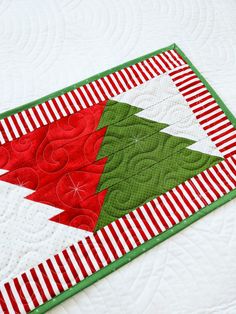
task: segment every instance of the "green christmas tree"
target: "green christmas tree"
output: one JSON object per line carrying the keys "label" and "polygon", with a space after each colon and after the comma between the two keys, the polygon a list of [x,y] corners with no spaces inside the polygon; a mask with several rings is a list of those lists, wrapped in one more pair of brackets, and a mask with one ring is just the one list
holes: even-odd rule
{"label": "green christmas tree", "polygon": [[164,130],[168,125],[137,116],[136,114],[143,109],[127,104],[109,100],[97,128],[108,127],[98,155],[97,160],[107,157],[105,168],[101,176],[100,181],[97,187],[97,193],[107,189],[107,193],[100,214],[96,228],[97,230],[141,205],[153,198],[166,192],[172,188],[220,161],[221,158],[187,148],[195,142],[182,137],[178,137],[166,134]]}

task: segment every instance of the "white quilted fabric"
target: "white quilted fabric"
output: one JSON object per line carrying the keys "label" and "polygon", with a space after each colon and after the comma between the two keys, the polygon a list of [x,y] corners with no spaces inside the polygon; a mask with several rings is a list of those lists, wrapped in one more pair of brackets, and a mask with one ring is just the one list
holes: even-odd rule
{"label": "white quilted fabric", "polygon": [[[1,0],[0,5],[0,112],[12,108],[64,87],[91,75],[175,42],[179,45],[223,99],[232,112],[236,115],[236,36],[236,2],[232,0],[187,0],[149,0],[145,1],[137,0],[90,0],[86,1],[68,0],[33,1],[23,0]],[[106,313],[143,314],[194,314],[217,313],[230,314],[236,313],[236,220],[235,211],[236,201],[235,199],[167,241],[158,246],[119,270],[50,311],[51,314],[102,314]]]}

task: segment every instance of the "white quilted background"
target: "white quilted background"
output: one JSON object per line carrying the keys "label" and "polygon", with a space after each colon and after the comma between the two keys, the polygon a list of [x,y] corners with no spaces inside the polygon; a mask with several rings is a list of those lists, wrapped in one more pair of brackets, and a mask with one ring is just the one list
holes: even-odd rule
{"label": "white quilted background", "polygon": [[[230,0],[144,0],[99,0],[76,0],[0,0],[0,112],[15,107],[76,82],[89,76],[175,42],[178,44],[216,90],[231,110],[236,116],[236,0]],[[236,313],[236,217],[235,213],[236,199],[165,242],[99,282],[50,311],[51,314],[107,314],[143,314],[204,314],[220,313],[227,314]]]}

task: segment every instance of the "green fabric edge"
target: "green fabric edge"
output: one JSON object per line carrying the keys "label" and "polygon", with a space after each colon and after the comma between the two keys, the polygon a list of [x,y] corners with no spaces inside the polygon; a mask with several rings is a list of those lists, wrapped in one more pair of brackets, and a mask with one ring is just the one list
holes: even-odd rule
{"label": "green fabric edge", "polygon": [[[236,197],[236,189],[216,201],[170,229],[151,239],[114,262],[95,273],[69,289],[30,312],[34,314],[39,314],[44,313],[61,303],[70,297],[101,279],[132,260],[136,257],[174,235],[202,217],[213,211],[215,209]],[[33,107],[41,103],[63,94],[69,91],[119,70],[156,55],[171,49],[175,49],[188,64],[209,90],[214,98],[220,106],[234,126],[236,126],[236,119],[234,116],[226,106],[220,97],[186,56],[176,44],[171,45],[127,62],[123,64],[100,73],[74,84],[31,102],[0,114],[0,120],[11,115]]]}
{"label": "green fabric edge", "polygon": [[101,279],[133,260],[135,258],[179,232],[198,220],[211,212],[220,206],[226,203],[236,197],[236,188],[226,195],[201,210],[178,224],[134,249],[114,262],[103,268],[92,275],[86,278],[82,281],[49,301],[43,304],[36,309],[30,312],[36,314],[42,314],[48,311],[57,305]]}

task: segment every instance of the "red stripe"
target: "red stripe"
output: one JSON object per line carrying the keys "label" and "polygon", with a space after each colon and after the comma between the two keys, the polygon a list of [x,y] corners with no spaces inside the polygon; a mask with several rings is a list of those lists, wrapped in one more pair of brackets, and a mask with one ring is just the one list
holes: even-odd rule
{"label": "red stripe", "polygon": [[[195,100],[200,97],[206,94],[207,93],[209,93],[207,89],[204,90],[198,94],[190,97],[188,98],[186,98],[187,103],[188,102],[191,101],[195,99]],[[195,101],[199,104],[200,102],[201,104],[201,100],[200,100]],[[203,87],[202,85],[201,88]],[[191,93],[193,92],[192,90]]]}
{"label": "red stripe", "polygon": [[[198,109],[198,108],[194,109],[193,109],[194,107],[200,105],[198,104],[203,104],[201,105],[203,106],[199,107],[201,111],[205,106],[206,105],[203,105],[204,102],[211,99],[214,101],[214,100],[211,95],[207,95],[207,96],[201,99],[196,100],[197,101],[191,104],[189,104],[189,107],[192,108],[193,112],[197,111]],[[198,98],[198,95],[196,95],[196,99]]]}
{"label": "red stripe", "polygon": [[[218,178],[216,178],[218,177],[214,175],[210,169],[208,169],[208,172],[207,170],[209,176],[210,176],[213,181],[221,191],[223,194],[226,194],[226,192],[222,185],[220,183]],[[220,175],[218,174],[217,174],[218,176]]]}
{"label": "red stripe", "polygon": [[105,92],[103,87],[102,86],[99,81],[96,81],[93,83],[97,85],[105,100],[109,99],[108,98],[108,97]]}
{"label": "red stripe", "polygon": [[[141,66],[137,63],[136,66],[138,69],[140,73],[141,71],[142,76],[144,77],[145,81],[148,81],[149,80],[146,74],[143,70]],[[142,64],[144,63],[140,62],[145,69],[146,71],[146,67]]]}
{"label": "red stripe", "polygon": [[170,228],[169,227],[164,218],[157,207],[154,201],[152,199],[150,202],[152,205],[156,213],[162,224],[165,228],[166,229]]}
{"label": "red stripe", "polygon": [[149,58],[152,59],[154,62],[158,67],[161,71],[163,73],[165,73],[166,72],[157,59],[153,57]]}
{"label": "red stripe", "polygon": [[[220,134],[213,137],[212,136],[212,140],[213,142],[230,133],[236,129],[230,124],[232,123],[228,122],[224,125],[223,125],[217,129],[217,133],[218,132],[223,129],[224,129],[229,126],[231,125],[231,128],[230,128],[224,132],[223,132]],[[208,135],[211,135],[212,134],[212,130],[211,133],[210,131]]]}
{"label": "red stripe", "polygon": [[93,242],[92,242],[90,237],[86,237],[86,241],[89,246],[90,249],[92,254],[94,257],[100,269],[103,267],[103,264],[97,252],[97,250],[94,245]]}
{"label": "red stripe", "polygon": [[92,89],[99,102],[103,101],[102,100],[95,87],[93,83],[94,82],[90,83],[89,84],[90,88]]}
{"label": "red stripe", "polygon": [[4,120],[8,130],[14,140],[16,137],[9,122],[8,118],[5,118]]}
{"label": "red stripe", "polygon": [[53,298],[55,295],[55,293],[53,289],[49,279],[42,263],[41,262],[38,266],[38,267],[40,271],[44,281],[46,285],[50,295]]}
{"label": "red stripe", "polygon": [[9,312],[6,304],[1,291],[0,292],[0,311],[2,307],[2,309],[4,314],[9,314]]}
{"label": "red stripe", "polygon": [[[141,62],[142,65],[151,77],[151,78],[155,78],[154,77],[153,73],[152,73],[147,65],[142,61]],[[150,67],[149,63],[148,64]]]}
{"label": "red stripe", "polygon": [[55,255],[54,256],[55,260],[60,270],[61,274],[62,274],[64,279],[68,286],[69,287],[73,286],[72,285],[72,282],[71,281],[63,264],[61,260],[59,255],[57,254]]}
{"label": "red stripe", "polygon": [[135,68],[136,67],[131,66],[129,67],[134,74],[135,76],[138,80],[141,85],[143,82],[140,77],[140,76],[137,72]]}
{"label": "red stripe", "polygon": [[201,209],[201,205],[200,204],[195,197],[191,191],[188,187],[185,182],[182,184],[183,187],[191,198],[192,201],[194,202],[198,209]]}
{"label": "red stripe", "polygon": [[116,86],[113,80],[112,75],[108,75],[107,78],[112,86],[117,96],[117,94],[119,94],[118,88]]}
{"label": "red stripe", "polygon": [[103,255],[108,264],[112,263],[111,262],[111,260],[107,252],[100,239],[97,233],[95,233],[94,236],[95,239],[101,251],[101,252]]}
{"label": "red stripe", "polygon": [[[208,204],[208,202],[204,199],[202,195],[202,191],[197,188],[191,179],[188,181],[191,186],[195,192],[196,194],[201,200],[204,204],[206,207]],[[198,183],[197,177],[194,177],[196,180]],[[200,187],[201,189],[201,184]]]}
{"label": "red stripe", "polygon": [[[158,223],[155,219],[150,209],[147,204],[144,204],[143,206],[145,209],[149,218],[150,218],[153,224],[157,230],[158,233],[161,233],[162,231]],[[151,202],[149,202],[151,206],[152,206]]]}
{"label": "red stripe", "polygon": [[215,119],[216,118],[223,114],[223,111],[220,111],[207,118],[199,122],[201,125],[202,125],[210,121],[211,120]]}
{"label": "red stripe", "polygon": [[[30,125],[31,123],[33,129],[36,129],[37,127],[31,115],[29,110],[27,110],[25,111],[28,118],[30,122]],[[12,118],[14,117],[15,120],[14,121],[15,127],[16,125],[19,134],[20,134],[19,132],[20,128],[19,127],[17,124],[17,122],[15,122],[16,120],[13,114]],[[18,129],[19,128],[19,130]]]}
{"label": "red stripe", "polygon": [[[115,96],[112,92],[108,84],[104,78],[101,78],[101,80],[103,83],[107,91],[110,96],[111,97]],[[106,97],[107,99],[107,96]]]}
{"label": "red stripe", "polygon": [[[100,230],[110,250],[115,260],[119,257],[118,256],[114,247],[106,232],[104,228],[103,228]],[[110,231],[112,226],[110,225],[109,225],[109,226]],[[119,238],[119,241],[116,241],[116,244],[121,240]],[[114,239],[116,240],[116,238]]]}
{"label": "red stripe", "polygon": [[[189,77],[175,84],[177,87],[178,87],[188,82],[189,81],[190,81],[195,78],[199,78],[193,73],[190,73],[190,77],[189,75],[184,75]],[[198,82],[201,82],[199,79]]]}
{"label": "red stripe", "polygon": [[141,244],[136,233],[130,223],[126,216],[125,215],[122,219],[130,233],[135,242],[137,246],[141,245]]}
{"label": "red stripe", "polygon": [[162,209],[165,213],[165,214],[168,218],[172,225],[175,225],[175,221],[174,220],[170,214],[168,210],[165,206],[161,198],[160,197],[156,198],[158,199],[158,203],[159,203]]}
{"label": "red stripe", "polygon": [[22,304],[24,308],[27,313],[30,312],[30,308],[28,304],[28,302],[23,292],[20,284],[17,277],[13,279],[14,284],[16,288],[18,294],[20,298]]}
{"label": "red stripe", "polygon": [[164,63],[168,70],[171,70],[171,68],[169,64],[168,65],[168,61],[167,63],[163,55],[161,54],[160,54],[156,56],[158,58]]}
{"label": "red stripe", "polygon": [[222,163],[224,162],[220,163],[219,164],[220,167],[230,180],[235,186],[236,184],[236,182],[229,172],[226,168],[224,164]]}
{"label": "red stripe", "polygon": [[135,216],[133,212],[130,212],[129,214],[133,221],[135,225],[139,231],[140,234],[144,240],[145,241],[149,240],[148,239],[145,233],[144,232],[142,227],[139,222]]}
{"label": "red stripe", "polygon": [[[229,136],[220,142],[219,142],[215,144],[218,148],[219,147],[230,141],[234,139],[236,140],[236,136],[235,134],[232,134],[230,137],[230,133],[232,132],[228,132]],[[236,146],[236,141],[235,142],[230,144],[222,149],[220,150],[224,151],[234,146],[235,144]]]}
{"label": "red stripe", "polygon": [[81,271],[84,277],[87,277],[88,275],[88,274],[78,254],[73,244],[71,247],[70,245],[70,248],[74,256],[79,268],[80,268]]}
{"label": "red stripe", "polygon": [[200,187],[205,194],[207,194],[207,195],[210,200],[211,203],[212,201],[213,203],[214,199],[211,194],[209,194],[207,190],[205,185],[203,185],[203,184],[199,178],[199,176],[196,176],[195,178]]}
{"label": "red stripe", "polygon": [[[207,131],[208,129],[210,129],[215,126],[216,126],[220,123],[224,121],[228,120],[226,116],[223,116],[223,117],[216,121],[215,121],[208,125],[204,126],[203,125],[203,129]],[[210,133],[213,134],[217,133],[219,129],[217,128],[216,128],[208,133],[208,132],[207,132],[208,136],[209,134]]]}
{"label": "red stripe", "polygon": [[86,91],[87,95],[94,106],[96,103],[96,102],[94,98],[90,92],[86,85],[83,85],[84,90]]}
{"label": "red stripe", "polygon": [[63,255],[67,263],[72,274],[74,278],[77,283],[81,280],[80,279],[76,270],[74,266],[68,253],[66,249],[65,248],[62,252]]}
{"label": "red stripe", "polygon": [[185,211],[185,209],[182,204],[179,200],[179,199],[173,190],[169,191],[175,202],[184,215],[186,219],[188,216],[189,218],[189,214]]}
{"label": "red stripe", "polygon": [[167,52],[169,52],[174,60],[180,65],[181,65],[181,63],[176,57],[174,53],[170,50]]}
{"label": "red stripe", "polygon": [[160,73],[157,69],[157,68],[153,66],[152,61],[151,63],[150,59],[147,59],[146,61],[148,64],[157,75],[160,75]]}
{"label": "red stripe", "polygon": [[124,70],[127,75],[129,79],[132,83],[134,86],[138,86],[137,85],[129,71],[128,72],[127,68],[122,69]]}
{"label": "red stripe", "polygon": [[[170,64],[171,62],[171,65],[175,68],[176,67],[175,63],[174,63],[166,52],[163,52],[163,54],[165,57],[169,62]],[[168,50],[168,52],[169,52],[169,51]]]}
{"label": "red stripe", "polygon": [[142,210],[139,208],[136,209],[136,210],[138,214],[145,226],[148,231],[148,233],[152,236],[150,237],[154,237],[155,235],[149,224],[146,219],[144,215],[143,214]]}
{"label": "red stripe", "polygon": [[55,282],[57,286],[59,291],[61,292],[65,290],[64,289],[59,278],[57,273],[55,269],[51,260],[49,258],[46,262],[48,266],[53,277],[54,281]]}
{"label": "red stripe", "polygon": [[121,234],[121,235],[123,238],[129,249],[130,250],[134,249],[133,248],[133,247],[129,239],[129,238],[121,224],[119,219],[118,219],[115,221],[114,222],[118,228]]}
{"label": "red stripe", "polygon": [[37,306],[38,308],[39,304],[37,300],[36,296],[33,289],[32,288],[26,273],[23,273],[22,276],[22,278],[24,282],[26,288],[33,303],[36,308]]}
{"label": "red stripe", "polygon": [[114,72],[113,75],[115,78],[115,79],[122,90],[124,93],[126,90],[126,88],[120,80],[116,72]]}
{"label": "red stripe", "polygon": [[182,218],[178,212],[175,207],[172,203],[170,199],[167,195],[164,194],[163,196],[170,207],[175,215],[179,221],[182,221]]}
{"label": "red stripe", "polygon": [[15,117],[15,115],[12,115],[11,117],[14,124],[20,136],[24,135],[23,134],[23,133],[20,128],[18,123]]}
{"label": "red stripe", "polygon": [[[112,234],[115,241],[118,247],[122,254],[123,256],[126,252],[116,232],[112,224],[109,224],[109,229],[111,233]],[[115,256],[119,257],[118,256],[117,253],[115,251]]]}
{"label": "red stripe", "polygon": [[20,313],[20,311],[16,300],[11,290],[10,284],[7,281],[4,286],[8,296],[11,304],[15,312],[16,313]]}
{"label": "red stripe", "polygon": [[37,286],[37,289],[44,303],[47,301],[47,298],[44,292],[38,277],[36,272],[34,268],[30,269],[30,272],[34,281],[36,286]]}
{"label": "red stripe", "polygon": [[79,241],[78,244],[85,259],[92,273],[94,273],[96,271],[93,265],[87,252],[82,241]]}
{"label": "red stripe", "polygon": [[[180,73],[180,75],[178,77],[172,78],[173,81],[178,80],[180,78],[184,77],[189,74],[192,73],[190,74],[194,74],[194,72],[188,67],[190,66],[186,66],[180,69],[173,70],[170,72],[169,73],[170,76],[173,76]],[[188,72],[186,73],[181,74],[181,72],[185,71],[188,70]]]}

